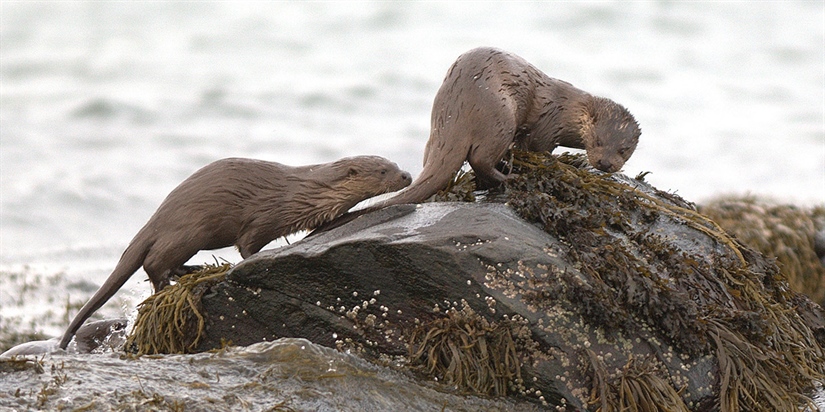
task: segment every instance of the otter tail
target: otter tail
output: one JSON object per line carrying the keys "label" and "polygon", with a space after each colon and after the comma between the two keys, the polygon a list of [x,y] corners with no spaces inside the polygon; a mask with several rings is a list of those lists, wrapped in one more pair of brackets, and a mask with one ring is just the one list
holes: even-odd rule
{"label": "otter tail", "polygon": [[133,240],[124,252],[114,270],[104,283],[87,303],[83,306],[67,328],[59,343],[60,349],[65,349],[77,331],[88,318],[111,298],[142,265],[148,253],[149,247],[143,242],[136,242]]}
{"label": "otter tail", "polygon": [[426,161],[422,171],[411,185],[394,196],[379,203],[373,206],[376,209],[398,204],[417,203],[421,203],[447,186],[456,173],[463,165],[468,155],[469,147],[464,150],[459,149],[458,153],[448,154],[441,153],[437,155],[429,152],[426,156]]}

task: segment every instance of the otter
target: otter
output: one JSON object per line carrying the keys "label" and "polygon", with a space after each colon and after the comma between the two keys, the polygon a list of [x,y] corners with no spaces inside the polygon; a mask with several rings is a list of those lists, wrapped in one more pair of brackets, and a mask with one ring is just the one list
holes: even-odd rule
{"label": "otter", "polygon": [[495,48],[481,47],[462,54],[450,68],[434,100],[431,117],[431,133],[424,152],[423,170],[410,187],[387,200],[385,204],[420,203],[445,187],[466,160],[472,168],[479,188],[492,188],[507,178],[496,167],[511,146],[529,151],[550,152],[559,146],[586,150],[588,161],[597,169],[610,173],[618,171],[634,152],[641,132],[639,125],[627,109],[609,99],[592,95],[564,81],[551,78],[519,56]]}
{"label": "otter", "polygon": [[550,77],[519,56],[496,48],[480,47],[462,54],[452,65],[434,99],[431,116],[431,133],[424,152],[423,170],[410,186],[396,195],[367,208],[346,214],[316,229],[318,233],[337,227],[361,215],[387,206],[410,203],[421,203],[447,186],[454,175],[467,160],[474,172],[478,189],[489,189],[502,183],[508,177],[496,168],[511,147],[538,152],[551,152],[559,146],[586,150],[588,161],[597,169],[610,173],[618,171],[635,151],[641,131],[639,125],[628,110],[612,100],[592,95],[567,82]]}
{"label": "otter", "polygon": [[357,156],[323,164],[295,167],[267,161],[239,158],[227,158],[208,164],[186,179],[169,194],[146,224],[131,241],[111,275],[74,318],[61,339],[58,347],[65,349],[75,333],[85,320],[111,298],[142,265],[156,292],[168,285],[171,277],[198,251],[214,249],[235,245],[244,259],[256,253],[272,240],[303,230],[312,229],[335,218],[365,199],[404,188],[411,183],[411,176],[389,160],[376,156]]}

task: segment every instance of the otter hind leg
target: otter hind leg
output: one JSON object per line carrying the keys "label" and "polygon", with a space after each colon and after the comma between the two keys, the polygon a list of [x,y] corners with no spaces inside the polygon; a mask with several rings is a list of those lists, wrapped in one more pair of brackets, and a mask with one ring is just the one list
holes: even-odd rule
{"label": "otter hind leg", "polygon": [[155,292],[159,291],[170,284],[170,277],[177,275],[181,275],[180,270],[189,259],[197,253],[199,249],[193,251],[192,248],[187,248],[183,245],[178,244],[165,247],[159,247],[158,241],[152,248],[144,261],[143,267],[153,285]]}
{"label": "otter hind leg", "polygon": [[247,232],[242,234],[236,243],[236,246],[243,259],[245,259],[258,252],[275,238],[269,239],[269,236],[263,236],[256,232]]}
{"label": "otter hind leg", "polygon": [[[498,133],[486,135],[474,141],[482,143],[472,146],[468,154],[467,159],[475,174],[478,189],[490,189],[498,186],[506,180],[507,176],[500,171],[497,167],[503,159],[507,149],[511,147],[513,143],[513,133],[506,132],[507,128],[491,128],[491,130],[503,130]],[[508,129],[513,131],[514,127]]]}
{"label": "otter hind leg", "polygon": [[170,280],[172,279],[176,280],[183,276],[187,274],[193,273],[201,270],[206,266],[202,265],[184,265],[186,264],[180,266],[176,269],[171,271],[168,277]]}
{"label": "otter hind leg", "polygon": [[178,277],[191,273],[202,270],[204,267],[204,265],[187,265],[183,264],[185,265],[181,265],[178,269],[173,272],[173,276],[174,275]]}
{"label": "otter hind leg", "polygon": [[477,189],[490,189],[499,186],[508,177],[496,168],[497,162],[492,163],[485,160],[481,161],[475,161],[470,158],[469,162],[475,174]]}

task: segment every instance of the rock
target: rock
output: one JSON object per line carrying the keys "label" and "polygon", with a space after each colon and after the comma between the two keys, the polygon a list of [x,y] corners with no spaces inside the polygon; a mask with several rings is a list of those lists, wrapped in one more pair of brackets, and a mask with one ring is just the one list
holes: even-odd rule
{"label": "rock", "polygon": [[280,249],[264,251],[243,261],[204,293],[197,313],[203,327],[184,329],[194,351],[208,350],[225,344],[242,345],[285,337],[301,337],[322,345],[356,353],[379,363],[411,370],[426,379],[438,379],[444,390],[527,399],[563,410],[642,408],[652,403],[671,410],[792,410],[804,402],[815,381],[825,381],[825,316],[821,307],[789,289],[773,261],[738,243],[683,199],[657,190],[638,179],[592,172],[577,158],[518,158],[514,163],[519,177],[509,180],[503,203],[437,203],[396,206],[358,217],[349,223]]}
{"label": "rock", "polygon": [[[77,353],[90,353],[102,347],[110,349],[121,346],[125,340],[127,319],[119,318],[91,322],[79,328],[71,344],[67,349]],[[37,355],[61,351],[58,344],[61,337],[56,337],[46,340],[30,341],[13,347],[0,354],[0,358],[9,358],[18,356]]]}
{"label": "rock", "polygon": [[58,344],[59,342],[59,338],[52,338],[45,340],[38,340],[26,342],[17,345],[0,354],[0,358],[9,358],[23,356],[51,353],[59,350]]}
{"label": "rock", "polygon": [[[565,272],[577,281],[585,281],[574,267],[548,252],[559,247],[558,242],[517,216],[504,204],[429,203],[419,206],[413,213],[388,221],[385,216],[399,215],[397,208],[391,208],[366,216],[343,228],[346,232],[331,231],[287,248],[256,255],[235,268],[229,275],[230,283],[220,285],[204,298],[204,310],[210,318],[201,350],[219,346],[222,339],[232,340],[233,344],[244,345],[285,336],[303,336],[316,343],[333,347],[352,342],[375,358],[377,354],[406,355],[408,350],[406,338],[418,323],[430,322],[441,317],[445,311],[465,304],[484,316],[500,322],[506,316],[519,325],[525,322],[534,326],[534,341],[548,356],[540,356],[522,369],[522,377],[530,381],[534,376],[543,380],[526,385],[557,405],[563,396],[578,409],[583,409],[588,392],[572,396],[567,386],[582,388],[586,378],[578,371],[579,353],[587,346],[598,352],[599,331],[593,328],[587,332],[576,326],[582,318],[560,306],[552,316],[546,316],[517,297],[525,290],[516,283],[541,282]],[[629,349],[618,363],[623,365],[630,353],[649,354],[652,348],[625,342]],[[702,378],[712,367],[705,361],[688,379],[700,380],[699,386],[711,387]],[[537,276],[528,271],[540,267],[553,268],[553,273]],[[671,369],[679,371],[685,366],[679,357],[670,355],[675,363]],[[564,381],[553,377],[568,377]]]}

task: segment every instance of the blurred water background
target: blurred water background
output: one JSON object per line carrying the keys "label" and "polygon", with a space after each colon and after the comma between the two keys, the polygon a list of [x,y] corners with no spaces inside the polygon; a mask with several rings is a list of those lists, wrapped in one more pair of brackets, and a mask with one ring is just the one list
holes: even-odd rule
{"label": "blurred water background", "polygon": [[[428,136],[431,102],[448,68],[459,54],[478,46],[496,46],[518,54],[550,75],[627,106],[644,130],[637,150],[623,170],[631,176],[647,170],[652,184],[698,203],[728,193],[765,195],[786,203],[808,205],[825,203],[825,4],[821,1],[710,2],[333,2],[48,2],[0,1],[0,323],[58,335],[66,323],[66,304],[82,304],[108,275],[127,244],[172,188],[204,164],[228,156],[253,157],[295,165],[330,161],[345,156],[369,154],[385,155],[416,176]],[[114,316],[129,314],[150,289],[141,270],[102,313]],[[238,262],[238,253],[228,249],[196,255],[194,264],[213,260],[212,255]]]}

